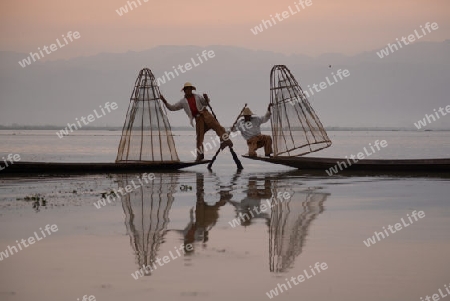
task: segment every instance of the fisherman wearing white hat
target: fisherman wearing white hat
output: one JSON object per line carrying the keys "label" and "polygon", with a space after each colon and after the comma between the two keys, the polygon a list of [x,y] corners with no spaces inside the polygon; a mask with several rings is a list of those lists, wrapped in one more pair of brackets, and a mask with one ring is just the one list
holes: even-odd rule
{"label": "fisherman wearing white hat", "polygon": [[183,108],[190,120],[192,127],[194,118],[196,122],[197,150],[197,156],[196,161],[200,161],[204,159],[203,148],[204,134],[210,129],[214,130],[220,138],[222,149],[228,146],[232,147],[233,144],[225,130],[207,109],[209,99],[194,93],[192,91],[197,89],[190,82],[186,82],[182,90],[185,94],[181,100],[174,104],[169,104],[162,94],[161,99],[169,111],[177,111]]}
{"label": "fisherman wearing white hat", "polygon": [[249,148],[248,155],[251,157],[257,157],[256,149],[264,147],[265,156],[269,157],[272,152],[273,154],[272,145],[272,139],[270,135],[261,135],[261,125],[269,120],[271,115],[270,109],[272,105],[269,104],[267,112],[264,116],[256,117],[258,116],[251,116],[255,114],[246,106],[241,115],[244,116],[244,119],[239,120],[236,124],[231,130],[232,131],[240,130],[242,135],[247,142]]}

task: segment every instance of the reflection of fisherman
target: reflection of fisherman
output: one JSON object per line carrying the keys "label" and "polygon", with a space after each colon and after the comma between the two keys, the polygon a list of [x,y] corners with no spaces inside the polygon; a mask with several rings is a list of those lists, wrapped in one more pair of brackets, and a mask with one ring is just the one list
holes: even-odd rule
{"label": "reflection of fisherman", "polygon": [[221,206],[225,205],[232,197],[231,193],[223,191],[220,191],[220,200],[213,205],[208,205],[204,199],[204,183],[203,174],[197,174],[197,198],[195,212],[195,222],[194,219],[194,214],[192,209],[191,212],[191,221],[184,231],[185,235],[184,243],[185,245],[194,243],[196,241],[200,241],[207,242],[209,232],[213,226],[217,223],[219,216],[218,212]]}
{"label": "reflection of fisherman", "polygon": [[[234,202],[230,202],[235,206],[237,210],[237,216],[241,221],[241,225],[246,226],[250,226],[252,219],[259,218],[270,219],[269,210],[269,206],[270,202],[262,202],[262,200],[269,200],[272,198],[271,181],[267,177],[264,181],[264,187],[258,189],[257,180],[256,178],[249,178],[248,182],[248,186],[247,195],[240,203]],[[264,208],[260,207],[264,204]]]}
{"label": "reflection of fisherman", "polygon": [[269,120],[271,114],[270,110],[271,104],[269,104],[267,112],[264,116],[256,117],[248,107],[245,108],[242,113],[244,119],[239,120],[236,124],[231,130],[232,131],[240,130],[242,135],[246,141],[249,149],[248,154],[251,157],[257,157],[256,149],[264,147],[265,156],[270,156],[271,153],[273,153],[272,146],[272,139],[270,135],[261,135],[261,125]]}

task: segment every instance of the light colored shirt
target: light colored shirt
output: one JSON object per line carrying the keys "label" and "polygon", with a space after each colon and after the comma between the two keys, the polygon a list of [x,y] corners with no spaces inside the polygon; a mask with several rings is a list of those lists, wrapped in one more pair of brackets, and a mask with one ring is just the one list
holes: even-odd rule
{"label": "light colored shirt", "polygon": [[263,116],[258,117],[256,116],[251,117],[250,121],[246,122],[245,119],[243,119],[239,120],[235,126],[230,130],[233,131],[239,130],[245,140],[249,140],[251,138],[261,134],[261,124],[265,123],[266,122],[270,119],[271,113],[270,111],[266,111],[268,112]]}
{"label": "light colored shirt", "polygon": [[[186,113],[190,121],[191,126],[194,126],[193,121],[194,117],[190,109],[189,104],[186,98],[185,97],[176,103],[172,105],[172,104],[167,103],[166,106],[170,111],[177,111],[183,109]],[[193,94],[195,98],[196,102],[196,107],[199,112],[203,110],[207,107],[207,103],[203,96],[202,96],[198,94]]]}

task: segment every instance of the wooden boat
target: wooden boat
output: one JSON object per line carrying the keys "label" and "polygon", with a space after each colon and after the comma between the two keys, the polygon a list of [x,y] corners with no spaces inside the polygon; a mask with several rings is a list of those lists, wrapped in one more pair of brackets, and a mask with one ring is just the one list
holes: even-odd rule
{"label": "wooden boat", "polygon": [[[244,156],[245,158],[293,167],[302,170],[321,170],[325,173],[327,169],[330,173],[331,172],[330,168],[334,168],[338,173],[349,171],[361,171],[370,172],[375,171],[406,172],[425,172],[430,173],[439,172],[450,173],[450,158],[434,159],[366,159],[360,160],[356,163],[350,160],[352,164],[348,164],[347,159],[337,158],[300,157],[284,157],[280,156],[276,157],[252,157]],[[341,164],[342,170],[338,165],[339,162],[346,162],[346,169],[342,163]]]}
{"label": "wooden boat", "polygon": [[25,175],[32,174],[54,174],[58,175],[71,174],[125,173],[164,171],[176,170],[201,164],[207,164],[211,160],[205,160],[198,162],[181,162],[178,156],[169,120],[161,104],[161,95],[155,78],[150,69],[144,68],[139,73],[134,86],[124,124],[115,163],[76,163],[54,162],[25,162],[21,161],[10,165],[0,171],[0,175],[15,174]]}
{"label": "wooden boat", "polygon": [[366,174],[373,172],[383,172],[387,171],[391,174],[397,172],[410,172],[443,173],[450,174],[450,158],[436,159],[388,159],[384,160],[374,159],[366,159],[360,160],[356,163],[350,159],[332,158],[302,157],[304,155],[318,151],[331,146],[332,143],[317,115],[311,107],[306,95],[288,68],[283,65],[275,65],[272,69],[270,77],[271,87],[271,94],[270,101],[272,105],[271,126],[272,124],[273,157],[252,157],[244,156],[245,158],[289,166],[302,170],[315,171],[314,173],[333,175],[339,173],[359,172]]}
{"label": "wooden boat", "polygon": [[201,164],[206,164],[210,162],[210,160],[205,160],[198,162],[139,162],[133,163],[129,162],[125,163],[85,163],[43,162],[17,162],[0,171],[0,176],[7,174],[87,174],[110,173],[122,173],[145,172],[176,170]]}

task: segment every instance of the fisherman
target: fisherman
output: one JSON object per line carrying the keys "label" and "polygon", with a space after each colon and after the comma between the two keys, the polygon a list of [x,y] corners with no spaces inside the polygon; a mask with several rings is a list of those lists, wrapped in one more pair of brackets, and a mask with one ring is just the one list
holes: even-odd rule
{"label": "fisherman", "polygon": [[194,244],[201,241],[204,243],[208,242],[210,230],[215,226],[219,218],[219,213],[220,207],[224,206],[232,199],[233,195],[229,191],[219,190],[220,197],[219,201],[214,204],[214,205],[206,203],[204,198],[205,194],[204,187],[204,177],[203,173],[196,173],[196,197],[195,216],[192,208],[190,212],[190,222],[184,230],[183,232],[184,236],[184,246],[190,245],[192,246],[192,250],[186,250],[187,254],[195,250]]}
{"label": "fisherman", "polygon": [[273,152],[272,147],[272,140],[271,136],[267,135],[262,135],[260,125],[268,121],[271,115],[270,109],[272,105],[270,103],[267,109],[267,113],[263,116],[258,117],[254,116],[253,112],[247,107],[243,110],[242,115],[244,119],[239,120],[236,124],[231,130],[233,132],[239,130],[246,141],[249,149],[248,156],[253,157],[257,156],[256,149],[264,147],[265,155],[266,157],[270,157]]}
{"label": "fisherman", "polygon": [[248,189],[242,192],[246,192],[246,196],[239,202],[229,200],[228,202],[234,206],[236,211],[236,218],[232,221],[228,223],[233,227],[240,225],[243,226],[250,226],[254,219],[260,218],[269,221],[271,216],[267,212],[267,208],[270,208],[271,198],[272,200],[271,180],[267,177],[264,178],[264,186],[258,183],[258,178],[254,176],[250,176],[247,185]]}
{"label": "fisherman", "polygon": [[200,161],[204,159],[203,147],[204,135],[210,129],[214,130],[220,138],[221,144],[221,150],[227,146],[232,147],[233,144],[225,130],[207,109],[209,103],[209,99],[205,93],[205,97],[191,92],[197,88],[187,81],[182,90],[185,95],[180,101],[172,105],[167,102],[163,95],[161,95],[161,99],[169,111],[176,111],[184,109],[190,120],[190,123],[193,127],[193,118],[196,122],[196,135],[197,155],[196,162]]}

